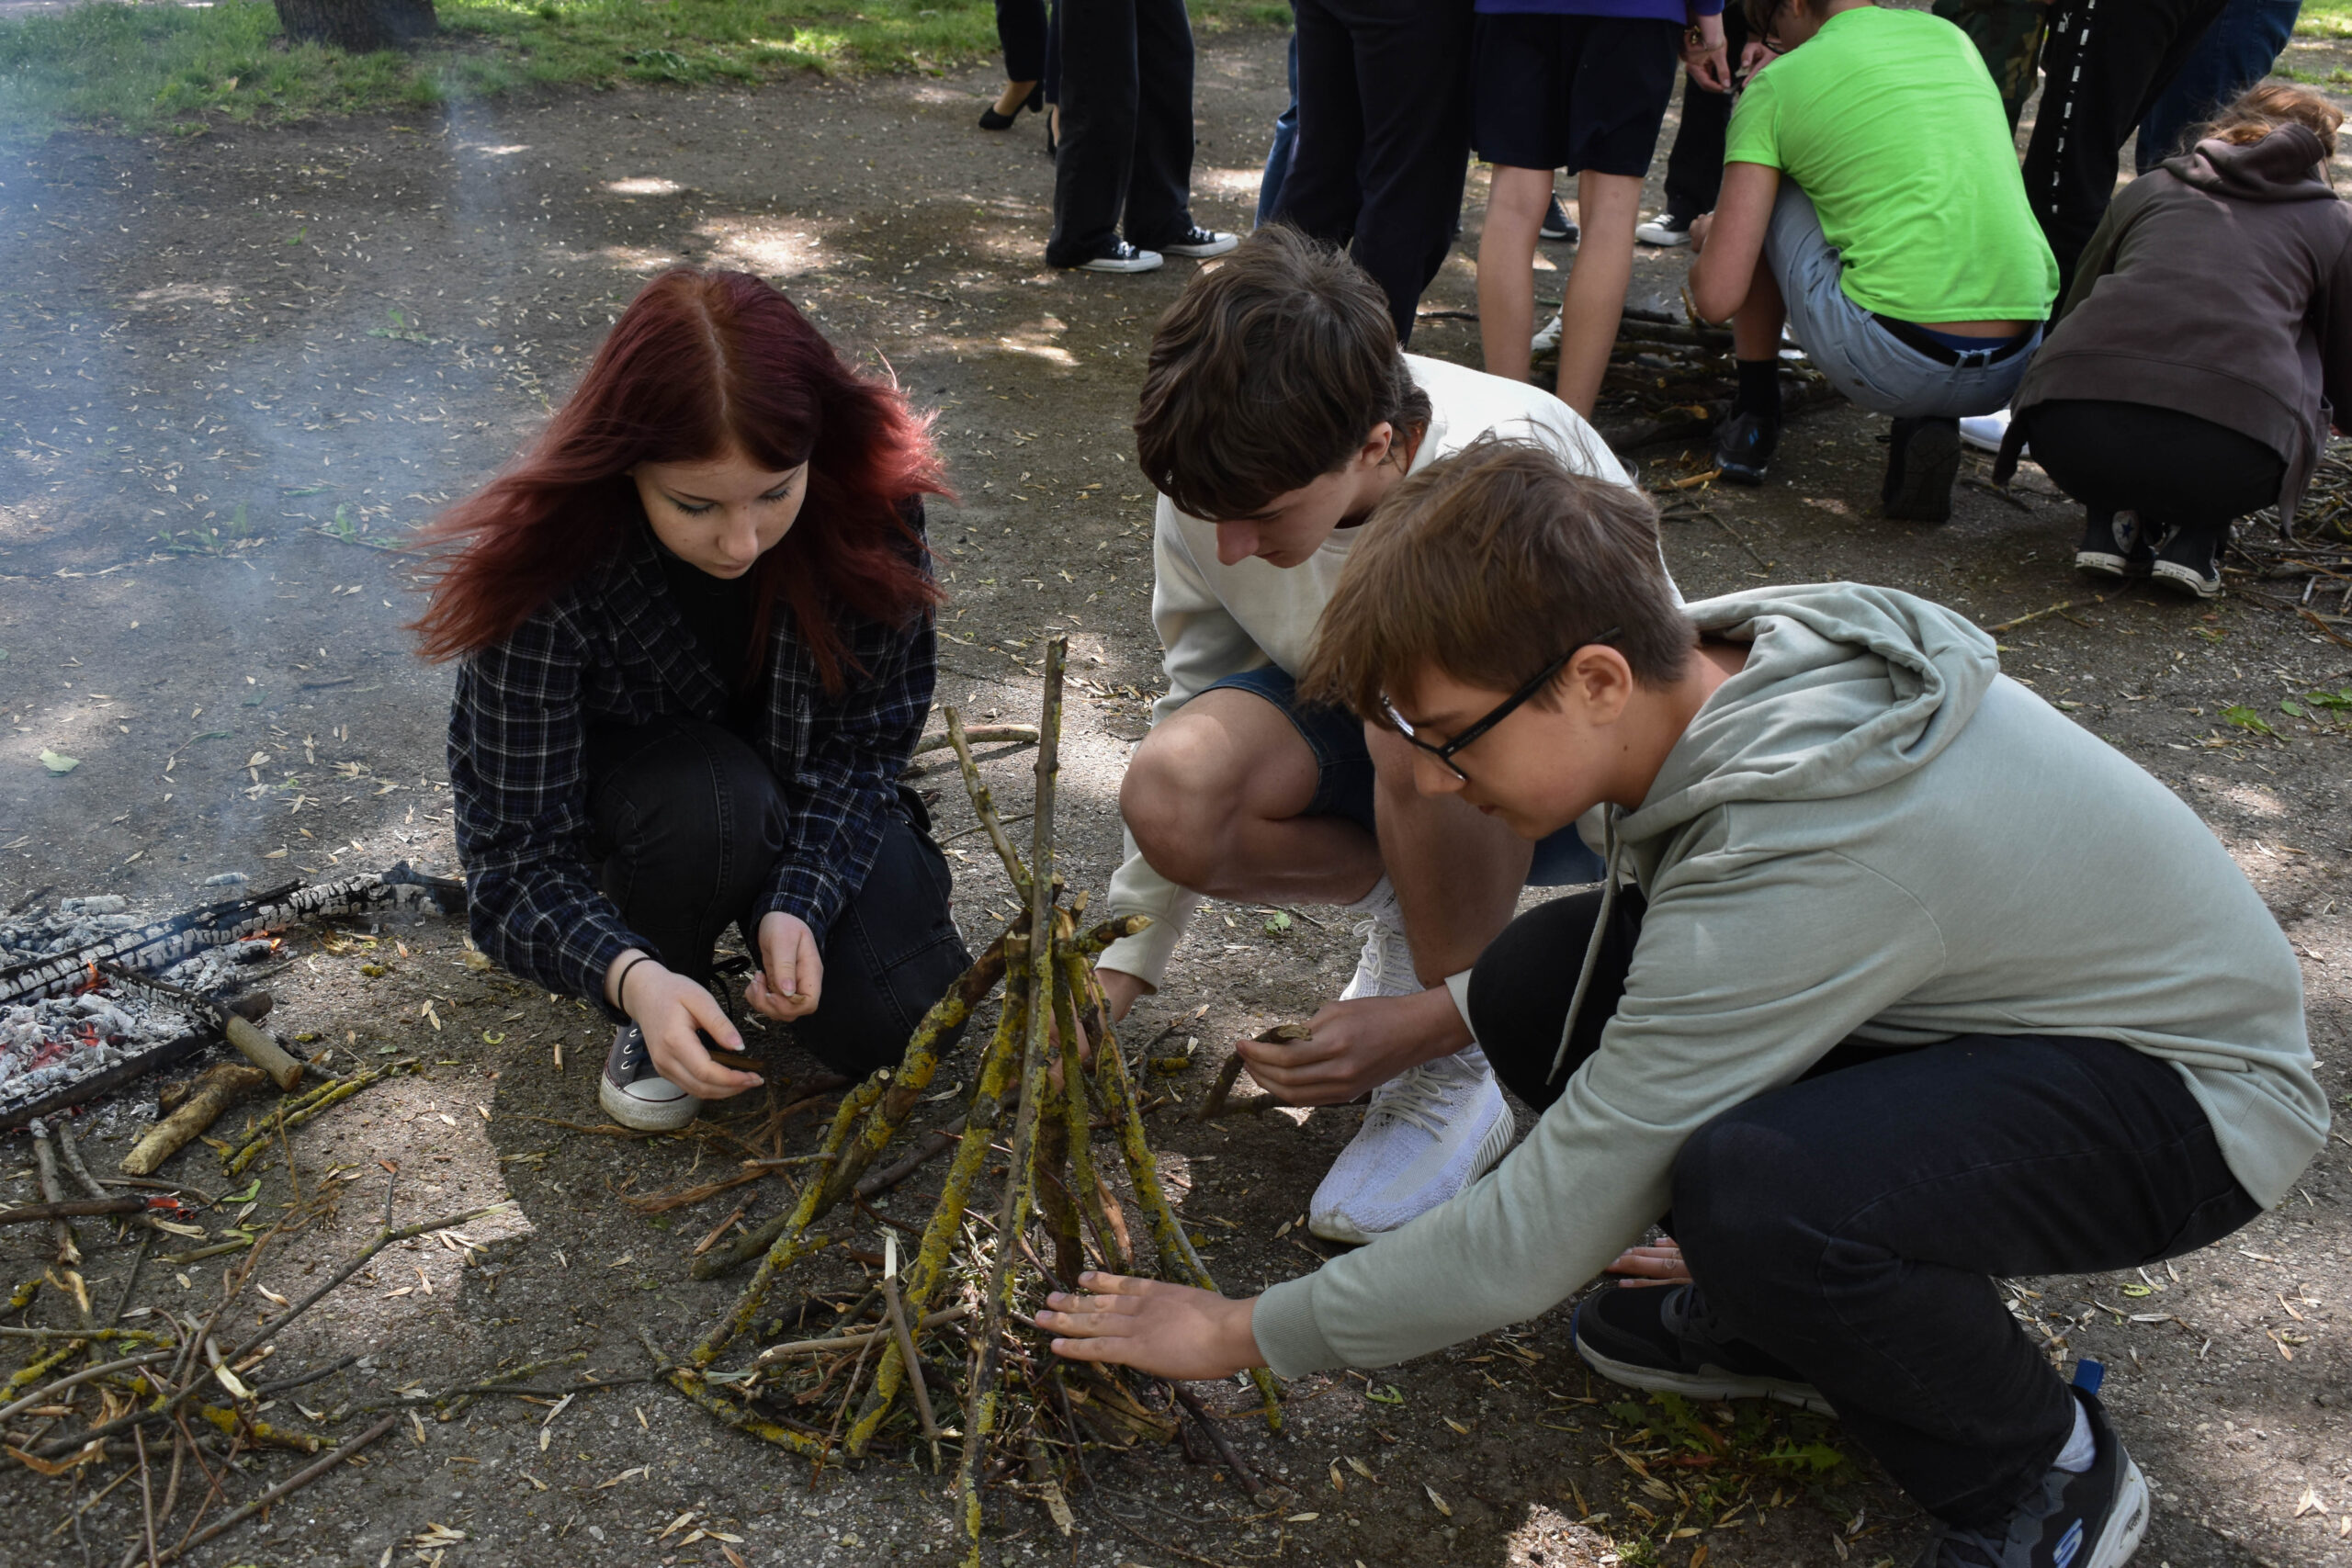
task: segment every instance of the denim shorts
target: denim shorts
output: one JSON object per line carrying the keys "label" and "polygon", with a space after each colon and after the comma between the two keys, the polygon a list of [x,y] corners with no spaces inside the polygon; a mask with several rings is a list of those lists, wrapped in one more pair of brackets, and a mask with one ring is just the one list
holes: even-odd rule
{"label": "denim shorts", "polygon": [[[1276,666],[1269,665],[1218,680],[1204,690],[1232,689],[1248,692],[1272,704],[1290,720],[1317,761],[1318,778],[1315,793],[1303,816],[1338,816],[1374,832],[1374,766],[1364,739],[1363,721],[1342,707],[1301,704],[1294,679]],[[1603,863],[1571,825],[1536,842],[1527,886],[1580,886],[1599,882],[1603,876]]]}
{"label": "denim shorts", "polygon": [[1813,201],[1794,182],[1782,178],[1766,237],[1763,255],[1783,296],[1789,327],[1807,355],[1842,396],[1871,412],[1905,418],[1957,418],[1991,412],[2007,406],[2033,357],[2039,341],[1997,363],[1958,366],[1942,364],[1895,337],[1841,288],[1842,254],[1826,241]]}

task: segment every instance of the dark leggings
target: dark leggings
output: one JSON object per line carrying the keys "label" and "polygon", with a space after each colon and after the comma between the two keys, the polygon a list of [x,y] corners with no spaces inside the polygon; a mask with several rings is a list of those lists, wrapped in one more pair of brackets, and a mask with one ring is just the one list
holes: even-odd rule
{"label": "dark leggings", "polygon": [[[667,718],[644,726],[592,728],[588,746],[589,802],[605,890],[664,964],[707,984],[712,979],[714,946],[729,924],[738,924],[747,946],[757,952],[757,904],[790,840],[790,811],[783,786],[750,745],[722,727],[688,718]],[[834,1071],[862,1077],[877,1066],[897,1065],[916,1022],[970,963],[949,910],[950,875],[920,799],[902,787],[873,868],[824,935],[820,1006],[793,1026],[797,1042]]]}
{"label": "dark leggings", "polygon": [[2286,468],[2280,455],[2257,440],[2191,414],[2142,403],[2105,400],[2055,400],[2034,404],[2021,414],[2031,456],[2061,488],[2098,517],[2132,510],[2157,532],[2177,525],[2186,536],[2224,543],[2232,521],[2277,502]]}
{"label": "dark leggings", "polygon": [[[2080,1037],[1969,1035],[1911,1049],[1843,1043],[1796,1081],[1724,1111],[1691,1134],[1676,1160],[1670,1189],[1674,1234],[1712,1311],[1742,1337],[1798,1369],[1830,1400],[1847,1428],[1926,1509],[1951,1522],[1982,1526],[2004,1517],[2051,1465],[2071,1429],[2073,1403],[2044,1353],[2006,1310],[1996,1279],[2119,1269],[2191,1251],[2239,1228],[2261,1212],[2225,1165],[2209,1121],[2175,1066],[2115,1042]],[[1570,995],[1601,897],[1597,889],[1550,902],[1517,919],[1480,956],[1468,990],[1471,1023],[1503,1084],[1540,1109],[1595,1049],[1624,986],[1643,916],[1638,894],[1623,893],[1558,1084],[1550,1074]]]}

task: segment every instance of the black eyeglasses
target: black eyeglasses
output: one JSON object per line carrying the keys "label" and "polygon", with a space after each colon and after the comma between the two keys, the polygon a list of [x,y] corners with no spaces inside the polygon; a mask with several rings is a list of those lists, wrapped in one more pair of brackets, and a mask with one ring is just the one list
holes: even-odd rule
{"label": "black eyeglasses", "polygon": [[1612,626],[1588,642],[1576,645],[1553,660],[1501,703],[1446,743],[1438,746],[1421,739],[1384,694],[1381,699],[1382,709],[1388,721],[1409,744],[1433,757],[1463,783],[1470,782],[1467,775],[1452,759],[1490,731],[1518,708],[1544,690],[1575,655],[1585,647],[1609,643],[1620,634],[1622,627]]}

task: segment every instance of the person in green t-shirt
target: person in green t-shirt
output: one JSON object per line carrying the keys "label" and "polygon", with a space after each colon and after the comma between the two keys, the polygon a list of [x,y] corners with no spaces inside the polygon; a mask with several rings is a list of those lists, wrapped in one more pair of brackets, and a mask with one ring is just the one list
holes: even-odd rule
{"label": "person in green t-shirt", "polygon": [[1732,415],[1717,432],[1715,459],[1728,481],[1760,484],[1781,432],[1778,360],[1783,322],[1841,394],[1895,421],[1882,502],[1888,517],[1937,522],[1948,519],[1960,451],[1958,419],[2004,407],[2028,365],[2057,289],[2058,267],[2029,206],[1999,96],[1975,48],[1956,26],[1923,12],[1881,8],[1870,0],[1746,0],[1753,32],[1780,55],[1755,73],[1731,116],[1718,209],[1693,223],[1690,303],[1701,321],[1732,319],[1740,387]]}

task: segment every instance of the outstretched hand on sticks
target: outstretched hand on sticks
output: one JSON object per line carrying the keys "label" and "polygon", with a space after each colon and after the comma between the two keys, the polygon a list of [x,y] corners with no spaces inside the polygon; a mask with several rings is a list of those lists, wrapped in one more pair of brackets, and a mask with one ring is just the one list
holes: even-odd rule
{"label": "outstretched hand on sticks", "polygon": [[1255,1297],[1234,1301],[1215,1292],[1166,1282],[1090,1270],[1079,1277],[1084,1293],[1052,1292],[1035,1321],[1055,1335],[1051,1349],[1069,1359],[1123,1364],[1157,1376],[1184,1380],[1212,1380],[1266,1365],[1250,1327]]}

